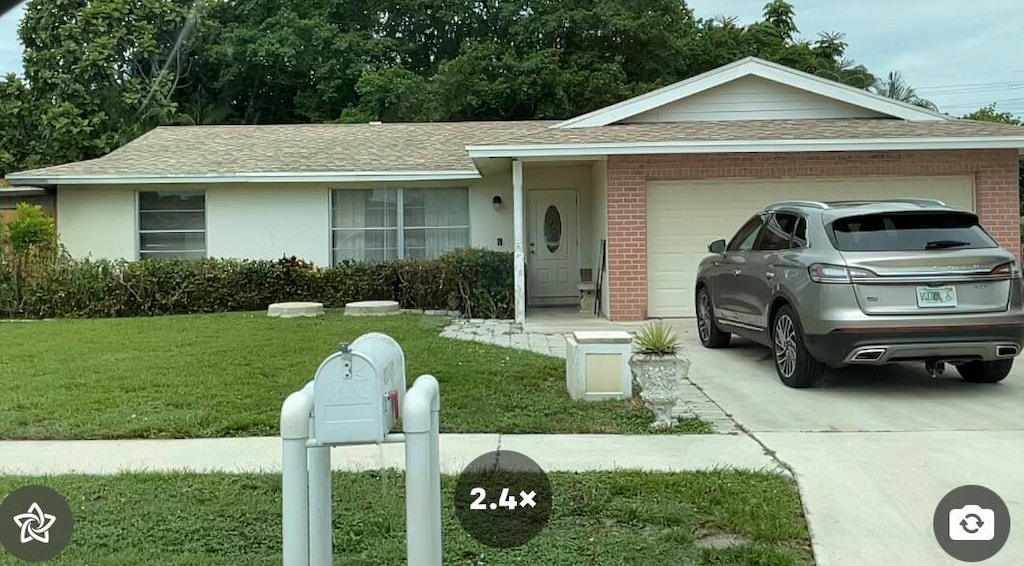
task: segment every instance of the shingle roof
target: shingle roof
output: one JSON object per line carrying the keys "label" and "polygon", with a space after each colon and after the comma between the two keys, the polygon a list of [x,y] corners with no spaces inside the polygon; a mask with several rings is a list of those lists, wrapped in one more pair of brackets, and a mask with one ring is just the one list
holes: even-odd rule
{"label": "shingle roof", "polygon": [[233,175],[251,173],[329,173],[396,171],[472,171],[476,169],[466,150],[466,146],[663,142],[807,140],[848,139],[1024,137],[1024,127],[965,120],[913,122],[895,119],[825,119],[807,120],[721,121],[648,124],[621,124],[598,127],[553,129],[551,121],[349,124],[159,127],[101,158],[17,173],[11,180],[103,175]]}

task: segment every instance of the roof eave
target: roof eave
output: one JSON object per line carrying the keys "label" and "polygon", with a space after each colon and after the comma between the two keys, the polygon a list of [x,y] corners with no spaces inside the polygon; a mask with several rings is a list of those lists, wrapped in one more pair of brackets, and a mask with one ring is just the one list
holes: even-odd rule
{"label": "roof eave", "polygon": [[8,175],[5,179],[13,185],[91,185],[210,184],[233,183],[346,183],[468,180],[479,179],[482,175],[475,169],[465,170],[412,171],[384,171],[281,173],[267,172],[228,174],[174,175],[158,174],[67,175],[26,172]]}
{"label": "roof eave", "polygon": [[983,137],[899,138],[790,140],[682,141],[658,142],[614,142],[567,144],[489,145],[466,146],[471,158],[518,157],[573,157],[587,155],[693,154],[708,153],[765,153],[788,152],[945,150],[986,149],[1011,149],[1024,150],[1024,136],[987,136]]}

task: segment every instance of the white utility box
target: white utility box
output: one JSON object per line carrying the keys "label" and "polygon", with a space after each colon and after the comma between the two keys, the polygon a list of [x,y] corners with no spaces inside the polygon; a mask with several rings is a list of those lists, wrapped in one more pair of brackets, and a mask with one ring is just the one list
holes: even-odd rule
{"label": "white utility box", "polygon": [[320,444],[355,444],[383,442],[399,416],[406,389],[404,352],[390,336],[378,333],[367,333],[349,345],[343,344],[338,351],[325,359],[317,369],[314,379],[314,402],[313,419],[315,441]]}
{"label": "white utility box", "polygon": [[628,399],[632,397],[632,375],[629,363],[632,351],[632,336],[626,331],[577,331],[566,337],[567,344],[566,383],[569,394],[573,399],[591,401],[614,399]]}

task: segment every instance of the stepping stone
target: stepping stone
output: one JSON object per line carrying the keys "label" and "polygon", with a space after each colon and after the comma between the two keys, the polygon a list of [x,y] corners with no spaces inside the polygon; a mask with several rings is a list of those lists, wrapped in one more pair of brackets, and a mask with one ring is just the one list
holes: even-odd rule
{"label": "stepping stone", "polygon": [[347,303],[345,307],[345,314],[355,316],[372,316],[393,315],[401,313],[398,301],[382,300],[374,300],[372,301],[363,301]]}
{"label": "stepping stone", "polygon": [[324,308],[321,303],[311,302],[288,302],[284,303],[278,303],[270,305],[267,312],[268,316],[283,318],[310,317],[320,316],[324,314]]}

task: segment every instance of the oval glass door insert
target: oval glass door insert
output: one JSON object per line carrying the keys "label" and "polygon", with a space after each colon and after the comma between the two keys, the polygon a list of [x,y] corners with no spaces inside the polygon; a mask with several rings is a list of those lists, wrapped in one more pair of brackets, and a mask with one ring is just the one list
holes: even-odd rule
{"label": "oval glass door insert", "polygon": [[558,210],[554,205],[550,205],[545,212],[544,221],[544,237],[546,246],[550,253],[556,253],[561,246],[562,226],[561,216]]}

